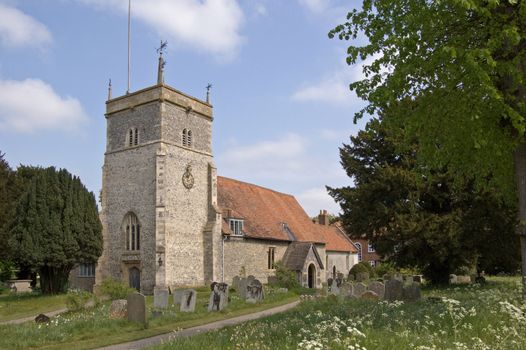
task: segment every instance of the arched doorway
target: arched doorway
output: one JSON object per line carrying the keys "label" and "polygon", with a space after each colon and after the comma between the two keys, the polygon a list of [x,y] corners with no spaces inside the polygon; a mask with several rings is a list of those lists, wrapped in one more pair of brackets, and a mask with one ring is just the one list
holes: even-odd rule
{"label": "arched doorway", "polygon": [[316,269],[314,265],[315,264],[310,264],[308,268],[308,287],[311,288],[315,288],[316,286]]}
{"label": "arched doorway", "polygon": [[138,291],[140,291],[140,270],[136,267],[131,267],[129,270],[129,286],[136,289]]}
{"label": "arched doorway", "polygon": [[336,279],[337,275],[337,273],[336,266],[333,266],[333,272],[332,270],[333,278],[334,279]]}

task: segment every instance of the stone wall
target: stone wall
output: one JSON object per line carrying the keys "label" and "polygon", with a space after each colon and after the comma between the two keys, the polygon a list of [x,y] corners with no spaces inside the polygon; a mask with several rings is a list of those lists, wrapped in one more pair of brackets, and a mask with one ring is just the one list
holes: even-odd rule
{"label": "stone wall", "polygon": [[234,276],[239,276],[242,269],[244,268],[246,276],[253,275],[263,283],[267,283],[268,277],[275,275],[275,269],[268,269],[268,255],[269,247],[275,247],[275,262],[281,261],[288,246],[288,242],[266,240],[252,239],[240,237],[230,237],[224,244],[225,259],[224,264],[225,270],[225,274],[224,278],[226,283],[231,284]]}
{"label": "stone wall", "polygon": [[83,290],[91,292],[93,291],[93,287],[95,283],[95,277],[83,277],[79,276],[79,268],[78,266],[76,267],[70,271],[69,278],[69,288],[72,289],[76,289]]}
{"label": "stone wall", "polygon": [[336,267],[336,273],[342,273],[346,278],[349,272],[349,271],[353,265],[357,263],[358,258],[357,254],[352,254],[344,252],[328,251],[326,254],[326,264],[327,278],[334,278],[333,275],[334,267]]}

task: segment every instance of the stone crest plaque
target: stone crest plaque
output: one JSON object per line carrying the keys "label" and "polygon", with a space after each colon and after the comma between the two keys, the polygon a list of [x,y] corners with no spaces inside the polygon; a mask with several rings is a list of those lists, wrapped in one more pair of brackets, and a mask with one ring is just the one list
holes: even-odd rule
{"label": "stone crest plaque", "polygon": [[182,181],[185,188],[190,189],[193,187],[194,183],[194,178],[191,172],[192,170],[191,165],[187,165],[186,169],[182,177]]}

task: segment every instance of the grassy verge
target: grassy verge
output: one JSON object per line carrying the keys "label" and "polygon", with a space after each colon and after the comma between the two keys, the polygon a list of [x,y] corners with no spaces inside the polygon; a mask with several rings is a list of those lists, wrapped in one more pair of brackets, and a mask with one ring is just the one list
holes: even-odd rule
{"label": "grassy verge", "polygon": [[526,303],[521,299],[520,278],[492,278],[486,286],[463,286],[447,288],[425,288],[423,300],[413,303],[395,302],[391,303],[360,300],[339,301],[335,298],[303,303],[293,310],[277,315],[189,338],[181,338],[155,348],[156,350],[179,349],[355,349],[396,349],[429,350],[434,349],[483,350],[498,349],[526,349]]}
{"label": "grassy verge", "polygon": [[[297,296],[292,293],[277,294],[277,293],[267,295],[264,302],[255,305],[246,303],[233,294],[228,308],[221,312],[207,312],[206,305],[210,293],[208,288],[198,289],[196,308],[196,313],[181,313],[175,308],[170,308],[164,311],[161,317],[148,319],[148,326],[142,326],[123,320],[108,320],[108,304],[104,304],[99,307],[79,312],[65,314],[55,317],[51,323],[47,325],[28,323],[16,326],[10,325],[0,326],[0,349],[63,349],[67,348],[86,349],[130,341],[165,333],[181,328],[185,328],[255,312],[297,300]],[[148,315],[150,315],[152,298],[147,297]]]}
{"label": "grassy verge", "polygon": [[65,294],[61,295],[43,296],[39,294],[27,293],[21,294],[4,294],[0,295],[0,322],[22,318],[60,309],[66,307],[67,296]]}

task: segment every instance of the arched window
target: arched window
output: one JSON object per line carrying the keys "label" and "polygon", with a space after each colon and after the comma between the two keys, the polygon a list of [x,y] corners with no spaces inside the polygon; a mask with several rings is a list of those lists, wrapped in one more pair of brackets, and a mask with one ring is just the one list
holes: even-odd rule
{"label": "arched window", "polygon": [[188,147],[192,147],[192,131],[190,130],[188,130],[187,139],[187,145]]}
{"label": "arched window", "polygon": [[136,127],[134,130],[134,145],[138,145],[138,141],[139,137],[138,129]]}
{"label": "arched window", "polygon": [[133,145],[133,139],[134,133],[133,129],[131,129],[129,130],[128,141],[128,145],[131,146]]}
{"label": "arched window", "polygon": [[337,273],[336,266],[333,266],[333,272],[332,270],[333,278],[334,279],[336,279],[337,275]]}
{"label": "arched window", "polygon": [[140,236],[141,238],[140,229],[140,225],[136,215],[132,213],[128,213],[124,219],[124,228],[126,239],[126,250],[133,251],[140,250]]}
{"label": "arched window", "polygon": [[361,262],[362,260],[362,247],[360,243],[354,243],[354,244],[358,251],[358,261]]}
{"label": "arched window", "polygon": [[182,142],[183,146],[187,146],[187,129],[184,129],[183,131],[182,138]]}

